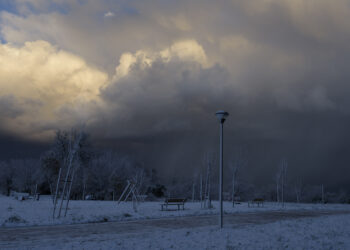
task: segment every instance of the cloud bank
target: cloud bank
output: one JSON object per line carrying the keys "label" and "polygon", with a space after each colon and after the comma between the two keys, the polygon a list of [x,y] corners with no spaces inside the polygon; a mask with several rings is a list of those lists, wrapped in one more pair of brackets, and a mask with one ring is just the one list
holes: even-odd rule
{"label": "cloud bank", "polygon": [[0,108],[2,116],[2,129],[4,130],[27,138],[44,139],[60,126],[65,127],[73,126],[78,122],[88,123],[94,118],[89,116],[89,110],[97,108],[101,102],[99,98],[100,88],[106,84],[108,78],[106,74],[93,67],[87,65],[85,61],[75,55],[58,49],[47,42],[43,41],[36,41],[34,42],[27,42],[21,47],[16,47],[9,44],[0,45],[0,87],[1,91],[0,104]]}
{"label": "cloud bank", "polygon": [[[146,152],[149,145],[157,145],[153,149],[162,149],[168,160],[172,152],[189,151],[179,163],[175,159],[173,164],[188,165],[192,147],[203,147],[203,152],[215,142],[213,127],[217,126],[213,113],[218,109],[225,109],[232,113],[227,123],[228,143],[255,145],[252,150],[256,162],[262,162],[260,168],[273,169],[280,157],[288,157],[293,164],[301,169],[305,166],[312,172],[318,166],[322,166],[320,172],[331,171],[329,166],[336,165],[339,174],[348,160],[346,142],[348,138],[349,114],[350,75],[347,66],[350,62],[349,46],[350,42],[350,6],[348,1],[303,0],[202,1],[136,1],[15,0],[13,10],[1,10],[0,15],[0,35],[3,42],[0,46],[0,97],[1,131],[21,137],[45,141],[56,128],[66,128],[83,124],[98,140],[124,140]],[[263,150],[269,150],[270,159],[262,154]],[[167,142],[167,150],[160,144],[159,140]],[[161,158],[156,165],[163,165]],[[255,173],[262,173],[258,166]]]}

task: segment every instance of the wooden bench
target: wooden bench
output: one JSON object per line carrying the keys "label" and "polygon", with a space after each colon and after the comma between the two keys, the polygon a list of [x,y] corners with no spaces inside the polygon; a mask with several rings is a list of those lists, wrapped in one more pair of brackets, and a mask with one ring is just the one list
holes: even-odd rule
{"label": "wooden bench", "polygon": [[257,205],[257,207],[261,207],[259,206],[263,207],[264,201],[264,199],[260,198],[256,198],[248,202],[248,207],[252,206]]}
{"label": "wooden bench", "polygon": [[184,210],[184,205],[186,201],[186,199],[174,198],[168,198],[167,200],[166,198],[163,204],[161,204],[161,210],[163,211],[165,207],[167,212],[168,210],[168,206],[177,206],[177,210],[180,210],[182,205],[182,210]]}

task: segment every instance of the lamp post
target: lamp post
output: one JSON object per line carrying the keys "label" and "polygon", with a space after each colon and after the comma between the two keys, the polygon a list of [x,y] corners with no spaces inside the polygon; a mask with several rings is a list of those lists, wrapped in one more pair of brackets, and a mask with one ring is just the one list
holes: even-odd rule
{"label": "lamp post", "polygon": [[221,110],[216,112],[216,116],[218,119],[220,123],[220,165],[219,184],[219,198],[220,206],[219,223],[221,229],[223,226],[223,124],[228,116],[229,114],[230,113]]}

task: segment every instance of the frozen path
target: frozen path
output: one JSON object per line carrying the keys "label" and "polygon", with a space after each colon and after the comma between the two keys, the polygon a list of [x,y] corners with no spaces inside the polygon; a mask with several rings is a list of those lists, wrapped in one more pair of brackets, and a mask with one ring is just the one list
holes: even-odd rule
{"label": "frozen path", "polygon": [[[34,247],[38,246],[54,244],[60,241],[72,241],[86,239],[92,236],[114,235],[115,236],[126,234],[140,234],[158,231],[168,231],[174,229],[186,229],[217,225],[218,215],[208,215],[204,216],[194,216],[171,218],[154,219],[122,222],[91,223],[83,224],[48,226],[41,226],[13,228],[0,228],[0,249],[5,248],[16,248],[19,246]],[[350,211],[270,211],[266,212],[259,212],[230,214],[224,215],[224,225],[236,228],[248,225],[252,225],[269,223],[287,219],[294,219],[310,217],[316,217],[329,215],[350,214]]]}

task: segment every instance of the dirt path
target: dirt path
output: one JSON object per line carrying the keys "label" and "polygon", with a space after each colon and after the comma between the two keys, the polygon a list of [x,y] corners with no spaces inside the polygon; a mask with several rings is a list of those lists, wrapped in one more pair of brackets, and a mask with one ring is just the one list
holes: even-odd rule
{"label": "dirt path", "polygon": [[[33,248],[40,245],[44,240],[47,245],[51,242],[64,241],[72,241],[78,238],[83,239],[92,236],[111,235],[116,236],[126,234],[139,234],[157,231],[188,228],[197,228],[207,226],[213,226],[218,224],[218,215],[208,215],[206,216],[194,216],[133,221],[121,222],[91,223],[85,224],[46,226],[25,227],[15,228],[0,228],[0,249],[7,248],[16,248],[18,244],[27,246]],[[236,228],[248,225],[252,225],[269,223],[281,220],[324,216],[350,213],[349,211],[270,211],[266,212],[258,212],[246,213],[228,214],[224,216],[224,225],[227,227],[232,226]]]}

